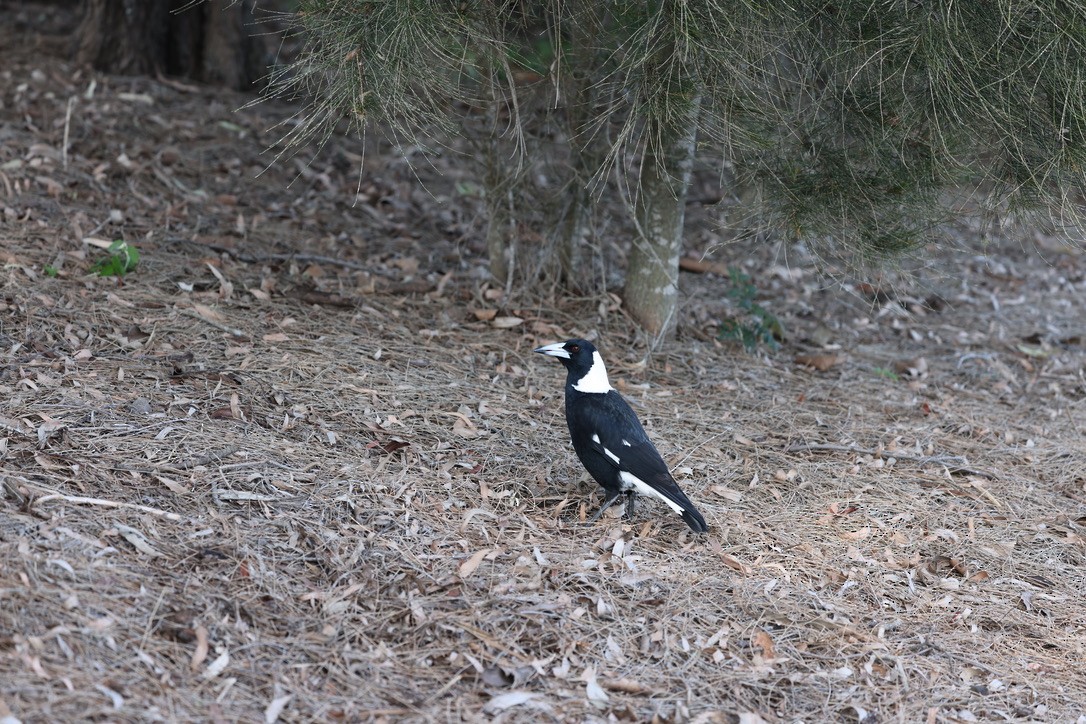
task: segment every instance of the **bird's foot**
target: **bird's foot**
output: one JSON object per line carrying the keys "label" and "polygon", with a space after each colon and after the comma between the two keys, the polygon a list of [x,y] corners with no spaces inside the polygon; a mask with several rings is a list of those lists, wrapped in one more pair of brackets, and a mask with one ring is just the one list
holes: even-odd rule
{"label": "bird's foot", "polygon": [[594,523],[599,520],[602,515],[619,497],[622,493],[614,493],[616,494],[611,494],[606,498],[601,506],[593,516],[587,520],[588,523]]}

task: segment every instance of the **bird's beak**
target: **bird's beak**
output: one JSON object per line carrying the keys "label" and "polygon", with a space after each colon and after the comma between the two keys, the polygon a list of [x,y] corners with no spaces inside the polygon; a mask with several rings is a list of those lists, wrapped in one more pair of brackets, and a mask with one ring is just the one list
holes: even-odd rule
{"label": "bird's beak", "polygon": [[534,352],[550,356],[567,359],[570,359],[570,355],[568,351],[564,349],[563,343],[553,343],[555,344],[546,345],[535,349]]}

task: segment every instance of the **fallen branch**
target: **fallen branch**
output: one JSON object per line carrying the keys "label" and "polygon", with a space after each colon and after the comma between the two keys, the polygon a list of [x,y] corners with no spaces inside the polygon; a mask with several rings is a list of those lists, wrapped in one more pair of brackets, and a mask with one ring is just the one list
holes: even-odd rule
{"label": "fallen branch", "polygon": [[179,522],[185,519],[178,514],[147,506],[136,504],[97,498],[64,495],[59,493],[55,493],[36,498],[31,502],[31,506],[53,500],[61,500],[72,504],[91,505],[114,508],[129,508]]}

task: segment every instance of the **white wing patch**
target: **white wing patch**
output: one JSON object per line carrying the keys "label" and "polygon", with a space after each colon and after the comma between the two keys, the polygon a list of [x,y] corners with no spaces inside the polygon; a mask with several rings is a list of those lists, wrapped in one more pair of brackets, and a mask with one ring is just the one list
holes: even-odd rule
{"label": "white wing patch", "polygon": [[641,495],[662,501],[667,505],[675,512],[681,515],[683,511],[682,507],[667,498],[643,481],[627,471],[619,471],[619,477],[623,486],[623,490],[634,490]]}
{"label": "white wing patch", "polygon": [[624,446],[630,447],[632,446],[630,442],[627,440],[625,439],[621,439],[623,440],[621,441]]}
{"label": "white wing patch", "polygon": [[604,454],[612,460],[616,465],[620,464],[620,458],[616,455],[606,448],[603,449]]}
{"label": "white wing patch", "polygon": [[593,433],[592,437],[592,441],[597,444],[600,444],[600,439],[598,435]]}

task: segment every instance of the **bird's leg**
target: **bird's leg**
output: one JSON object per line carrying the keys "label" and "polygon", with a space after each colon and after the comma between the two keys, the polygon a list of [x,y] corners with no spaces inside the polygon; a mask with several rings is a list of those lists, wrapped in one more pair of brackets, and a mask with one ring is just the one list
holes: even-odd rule
{"label": "bird's leg", "polygon": [[627,499],[625,509],[625,515],[628,517],[633,517],[636,509],[636,504],[637,494],[635,490],[626,491]]}
{"label": "bird's leg", "polygon": [[601,516],[618,498],[621,494],[621,492],[616,492],[614,493],[608,493],[608,495],[599,509],[587,522],[592,523],[598,521]]}

